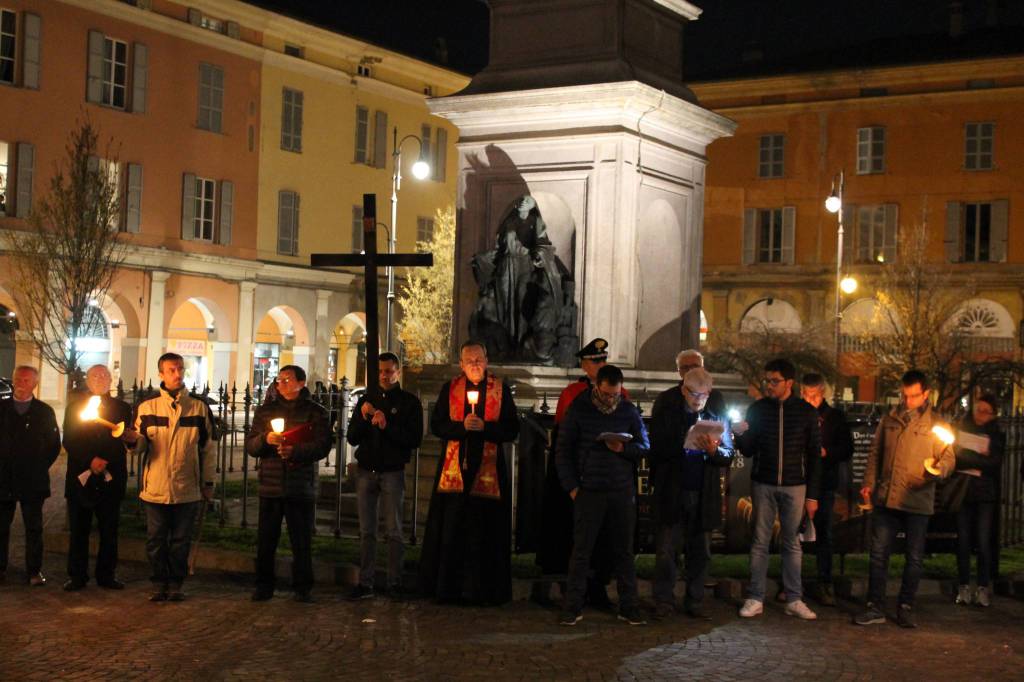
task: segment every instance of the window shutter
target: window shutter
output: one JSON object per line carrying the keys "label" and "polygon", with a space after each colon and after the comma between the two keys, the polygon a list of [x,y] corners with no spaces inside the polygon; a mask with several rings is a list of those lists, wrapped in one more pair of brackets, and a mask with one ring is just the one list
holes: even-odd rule
{"label": "window shutter", "polygon": [[301,153],[302,147],[303,112],[304,102],[304,94],[298,90],[293,93],[293,119],[292,123],[293,149]]}
{"label": "window shutter", "polygon": [[860,253],[854,251],[857,247],[857,239],[855,238],[858,232],[858,209],[856,205],[850,204],[844,204],[840,208],[844,227],[843,244],[844,262],[852,263],[859,260]]}
{"label": "window shutter", "polygon": [[782,244],[781,263],[789,265],[794,264],[795,223],[796,209],[792,206],[787,206],[782,209]]}
{"label": "window shutter", "polygon": [[368,112],[367,108],[356,106],[356,116],[354,154],[354,162],[363,164],[367,163],[368,127],[369,123]]}
{"label": "window shutter", "polygon": [[229,38],[236,39],[240,39],[240,26],[238,22],[229,20],[227,21],[225,26],[226,30],[226,34]]}
{"label": "window shutter", "polygon": [[25,12],[23,21],[24,31],[22,57],[23,69],[22,86],[28,89],[39,89],[40,69],[41,19],[38,15]]}
{"label": "window shutter", "polygon": [[127,167],[128,183],[127,187],[126,231],[132,233],[139,233],[141,221],[141,204],[143,185],[143,171],[141,165],[129,163]]}
{"label": "window shutter", "polygon": [[357,253],[363,251],[363,232],[362,228],[363,208],[359,205],[353,205],[352,210],[351,238],[352,252]]}
{"label": "window shutter", "polygon": [[432,159],[431,136],[431,127],[426,124],[421,124],[421,139],[420,158],[429,161]]}
{"label": "window shutter", "polygon": [[743,239],[742,264],[749,265],[755,263],[756,241],[756,212],[753,208],[744,210],[743,227]]}
{"label": "window shutter", "polygon": [[886,204],[883,206],[884,212],[884,233],[883,254],[886,263],[892,263],[896,261],[897,256],[898,234],[898,204]]}
{"label": "window shutter", "polygon": [[991,204],[990,243],[990,262],[1005,262],[1007,258],[1008,216],[1008,200],[995,200]]}
{"label": "window shutter", "polygon": [[386,165],[387,149],[387,139],[388,117],[387,112],[378,110],[375,113],[374,139],[373,166],[377,168],[384,168]]}
{"label": "window shutter", "polygon": [[19,218],[27,218],[31,210],[32,198],[32,185],[34,173],[34,145],[27,143],[17,143],[17,166],[16,189],[15,216]]}
{"label": "window shutter", "polygon": [[194,238],[195,224],[195,195],[196,175],[186,172],[183,176],[182,203],[182,215],[181,238],[185,240],[190,240]]}
{"label": "window shutter", "polygon": [[279,191],[278,232],[278,254],[286,254],[290,253],[291,234],[292,200],[292,196],[290,192],[284,191]]}
{"label": "window shutter", "polygon": [[189,8],[187,11],[187,20],[191,25],[196,26],[200,26],[202,22],[202,13],[199,9],[193,8]]}
{"label": "window shutter", "polygon": [[436,131],[434,160],[432,171],[432,177],[435,181],[444,182],[446,177],[447,130],[439,127]]}
{"label": "window shutter", "polygon": [[103,57],[104,53],[104,36],[102,32],[96,31],[89,31],[88,38],[87,81],[87,101],[93,103],[100,103],[102,98]]}
{"label": "window shutter", "polygon": [[961,215],[961,210],[962,206],[960,202],[946,202],[946,216],[945,237],[944,241],[946,260],[949,262],[959,262],[961,259],[960,247]]}
{"label": "window shutter", "polygon": [[857,238],[857,262],[871,262],[872,258],[871,248],[872,246],[872,231],[873,227],[871,206],[857,207],[854,210]]}
{"label": "window shutter", "polygon": [[217,243],[227,245],[231,243],[233,219],[233,182],[225,180],[221,182],[219,214],[219,230]]}
{"label": "window shutter", "polygon": [[148,48],[143,44],[135,42],[133,52],[132,97],[131,103],[133,112],[142,113],[146,112],[146,101],[148,81]]}
{"label": "window shutter", "polygon": [[282,149],[287,150],[292,149],[292,137],[293,133],[292,126],[292,108],[291,104],[292,97],[292,93],[288,88],[283,88],[282,93],[281,128],[281,140],[280,145]]}
{"label": "window shutter", "polygon": [[299,251],[298,246],[298,235],[300,224],[300,196],[297,192],[293,192],[292,231],[292,239],[290,253],[293,255],[298,255]]}

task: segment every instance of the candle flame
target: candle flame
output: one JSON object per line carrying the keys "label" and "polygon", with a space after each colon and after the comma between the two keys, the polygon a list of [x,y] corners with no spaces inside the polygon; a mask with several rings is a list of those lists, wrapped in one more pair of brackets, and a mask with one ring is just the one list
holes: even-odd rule
{"label": "candle flame", "polygon": [[275,418],[271,420],[271,424],[272,428],[275,433],[280,433],[284,431],[285,420],[282,418]]}
{"label": "candle flame", "polygon": [[93,395],[88,401],[85,408],[80,413],[80,418],[84,421],[89,421],[96,420],[99,416],[98,410],[101,400],[100,396]]}
{"label": "candle flame", "polygon": [[471,391],[467,391],[467,397],[468,401],[471,406],[475,406],[478,402],[479,398],[479,391],[473,390],[469,390]]}
{"label": "candle flame", "polygon": [[955,437],[953,433],[948,429],[940,425],[934,425],[931,432],[941,441],[946,445],[950,445],[954,443]]}

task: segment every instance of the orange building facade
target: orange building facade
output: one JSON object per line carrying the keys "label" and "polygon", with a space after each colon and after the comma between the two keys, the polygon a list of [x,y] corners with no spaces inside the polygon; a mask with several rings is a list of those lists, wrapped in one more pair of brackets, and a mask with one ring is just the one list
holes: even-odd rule
{"label": "orange building facade", "polygon": [[920,226],[928,232],[928,260],[948,272],[947,284],[953,290],[971,285],[975,291],[955,323],[967,324],[989,352],[1014,353],[1019,345],[1018,327],[1024,313],[1024,129],[1018,122],[1024,107],[1024,56],[702,83],[691,85],[703,105],[738,122],[737,134],[710,145],[705,214],[702,306],[709,347],[714,347],[716,335],[763,324],[779,332],[832,335],[836,320],[837,218],[823,206],[839,173],[844,172],[844,250],[841,272],[859,280],[857,292],[842,296],[841,377],[839,393],[846,400],[880,400],[885,392],[870,375],[858,376],[856,338],[865,334],[878,304],[873,294],[883,268],[898,257],[900,236]]}
{"label": "orange building facade", "polygon": [[[307,219],[301,234],[293,217],[294,248],[285,259],[265,245],[277,243],[277,185],[261,225],[261,179],[278,173],[276,147],[283,144],[280,120],[270,128],[274,139],[265,139],[264,111],[281,117],[281,80],[293,55],[302,60],[307,100],[317,103],[317,82],[371,90],[382,105],[426,111],[423,83],[387,82],[388,69],[437,81],[440,94],[462,87],[466,78],[308,25],[309,55],[300,44],[305,31],[299,22],[232,0],[201,0],[185,3],[162,0],[9,0],[0,3],[0,230],[24,229],[32,204],[46,194],[55,164],[63,160],[68,133],[86,118],[100,131],[102,149],[112,139],[112,159],[99,160],[117,180],[121,211],[117,227],[128,246],[127,257],[109,292],[93,309],[102,332],[84,342],[84,364],[105,363],[127,385],[156,378],[156,359],[167,350],[185,355],[188,386],[266,383],[273,367],[292,362],[306,367],[312,380],[339,381],[336,332],[346,319],[351,336],[363,322],[361,283],[353,273],[314,271],[306,265],[310,251],[324,249],[339,232],[335,250],[350,250],[351,200],[337,209],[345,227]],[[64,391],[64,378],[40,361],[26,329],[0,335],[0,375],[8,375],[17,363],[41,368],[41,398],[60,401]],[[17,297],[32,285],[13,281],[6,255],[0,252],[0,315],[17,320]],[[353,138],[356,106],[352,99],[350,121],[333,116],[329,128],[307,120],[307,145],[318,136]],[[416,213],[431,216],[455,194],[443,173],[428,194],[417,194]],[[307,205],[327,204],[339,183],[325,183],[303,197]],[[384,211],[390,173],[382,161],[373,188]],[[361,71],[357,49],[375,54],[381,76]],[[399,230],[399,250],[413,250],[417,234],[414,215],[411,228]],[[261,89],[269,65],[275,69],[273,93]],[[308,159],[303,172],[311,177],[328,171],[311,167]],[[289,121],[301,127],[301,112],[291,111]],[[315,63],[317,54],[329,55],[331,63]],[[417,69],[400,69],[405,61]]]}

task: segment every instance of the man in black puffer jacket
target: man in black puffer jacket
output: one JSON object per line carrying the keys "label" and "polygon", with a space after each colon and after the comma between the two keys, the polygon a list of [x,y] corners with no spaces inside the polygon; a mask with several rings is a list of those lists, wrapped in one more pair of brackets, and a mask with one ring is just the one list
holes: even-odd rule
{"label": "man in black puffer jacket", "polygon": [[605,365],[597,373],[595,386],[579,395],[572,403],[559,429],[556,464],[561,484],[574,500],[574,544],[570,561],[565,612],[559,621],[563,625],[574,625],[581,620],[591,555],[600,530],[605,527],[618,585],[620,603],[619,618],[634,626],[645,623],[637,606],[637,589],[633,550],[633,537],[636,515],[635,490],[635,469],[640,458],[649,448],[648,436],[637,408],[621,396],[623,376],[621,370],[612,365]]}
{"label": "man in black puffer jacket", "polygon": [[[326,457],[331,449],[331,434],[327,412],[311,400],[309,391],[305,388],[306,374],[303,368],[288,364],[280,370],[277,379],[278,397],[257,409],[252,427],[246,439],[246,452],[251,456],[260,458],[259,483],[260,506],[258,532],[257,567],[257,587],[252,597],[254,601],[265,601],[272,597],[275,585],[275,555],[280,536],[282,519],[286,519],[293,555],[292,581],[295,601],[309,602],[313,580],[311,552],[312,531],[315,520],[315,495],[318,472],[318,461]],[[272,423],[273,419],[283,419],[283,428],[275,430]]]}
{"label": "man in black puffer jacket", "polygon": [[792,392],[796,369],[787,359],[775,359],[764,366],[763,397],[750,406],[745,421],[735,427],[739,449],[744,456],[753,458],[751,470],[751,491],[754,514],[751,550],[751,580],[747,599],[740,611],[742,618],[762,614],[768,561],[768,550],[776,514],[780,519],[784,589],[787,603],[785,613],[811,621],[817,617],[802,600],[801,571],[802,552],[798,534],[804,510],[811,519],[816,511],[820,479],[821,441],[817,410]]}

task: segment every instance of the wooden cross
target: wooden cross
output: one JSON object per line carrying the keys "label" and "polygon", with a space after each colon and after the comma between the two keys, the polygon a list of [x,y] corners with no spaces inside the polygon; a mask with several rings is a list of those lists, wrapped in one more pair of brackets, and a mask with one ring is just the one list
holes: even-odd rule
{"label": "wooden cross", "polygon": [[[434,265],[432,253],[392,254],[377,254],[376,213],[376,198],[374,194],[363,194],[363,253],[323,254],[311,254],[310,263],[312,267],[362,266],[364,270],[365,288],[366,340],[366,385],[368,394],[376,394],[378,385],[379,331],[378,296],[377,286],[378,278],[378,266],[391,267],[404,266],[409,267]],[[392,224],[391,229],[395,230],[396,226]]]}

